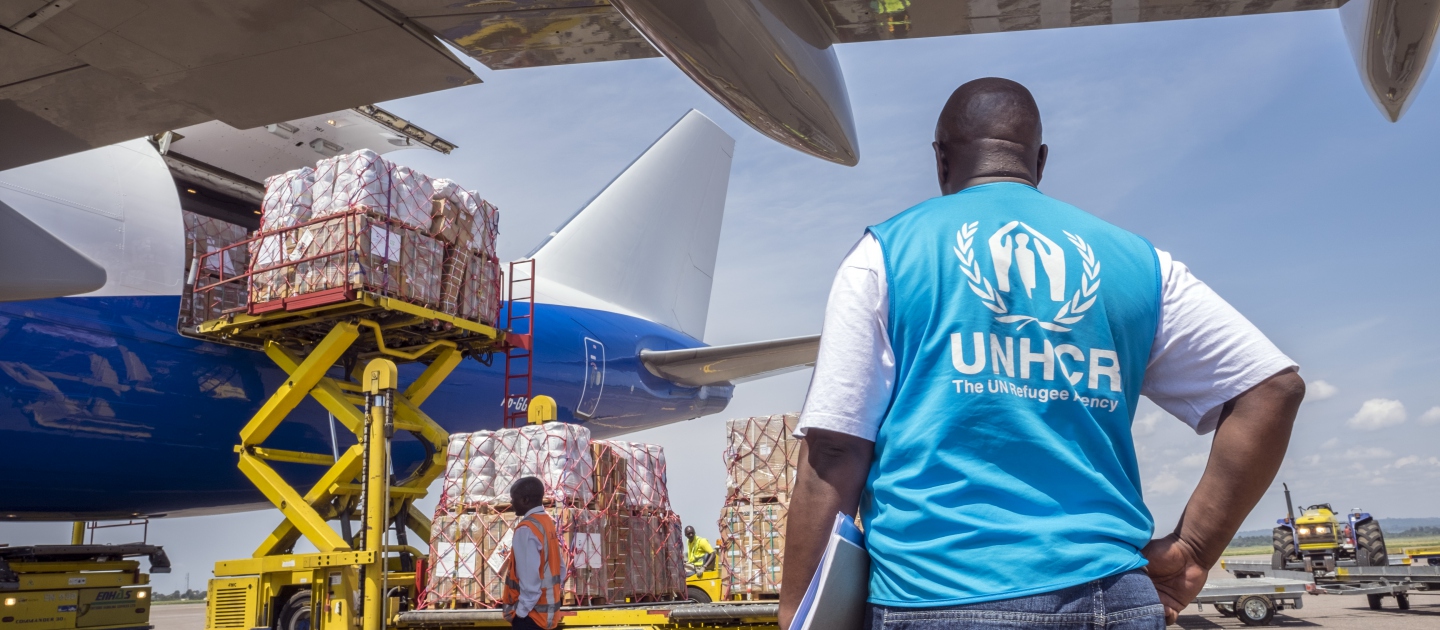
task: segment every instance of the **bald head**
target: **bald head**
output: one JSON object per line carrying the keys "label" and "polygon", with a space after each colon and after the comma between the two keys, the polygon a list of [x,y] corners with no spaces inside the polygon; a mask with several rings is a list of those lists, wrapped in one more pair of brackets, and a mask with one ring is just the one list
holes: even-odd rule
{"label": "bald head", "polygon": [[511,485],[510,492],[513,509],[518,516],[542,504],[545,491],[543,481],[530,475],[517,480]]}
{"label": "bald head", "polygon": [[955,90],[946,103],[937,122],[934,145],[941,188],[944,194],[950,194],[971,186],[1001,181],[1010,181],[1038,185],[1048,150],[1042,143],[1042,127],[1038,108],[1033,97],[1025,87],[1011,80],[999,78],[983,78],[966,83]]}

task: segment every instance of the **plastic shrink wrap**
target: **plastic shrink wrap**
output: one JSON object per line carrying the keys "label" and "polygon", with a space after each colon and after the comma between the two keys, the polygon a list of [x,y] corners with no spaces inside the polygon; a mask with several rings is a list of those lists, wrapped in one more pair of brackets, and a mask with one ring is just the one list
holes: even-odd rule
{"label": "plastic shrink wrap", "polygon": [[737,419],[727,421],[727,445],[724,456],[727,470],[727,498],[719,523],[720,577],[723,596],[745,599],[768,599],[778,595],[781,582],[786,519],[797,467],[800,441],[792,436],[798,422],[798,414],[782,414],[769,416]]}
{"label": "plastic shrink wrap", "polygon": [[519,477],[536,476],[546,488],[545,507],[556,522],[568,575],[561,587],[566,605],[672,600],[684,597],[683,545],[679,518],[669,510],[663,450],[657,446],[626,442],[591,441],[586,428],[560,422],[519,428],[452,435],[447,450],[447,465],[431,543],[434,562],[423,601],[430,607],[468,606],[494,607],[500,594],[499,581],[514,516],[508,512],[510,487]]}
{"label": "plastic shrink wrap", "polygon": [[391,163],[372,151],[364,150],[319,161],[314,169],[302,168],[267,179],[260,231],[250,245],[249,302],[258,305],[325,292],[336,295],[300,303],[315,304],[348,299],[344,291],[363,290],[400,299],[490,325],[496,324],[502,291],[494,244],[498,231],[498,209],[449,180],[431,178],[412,169]]}

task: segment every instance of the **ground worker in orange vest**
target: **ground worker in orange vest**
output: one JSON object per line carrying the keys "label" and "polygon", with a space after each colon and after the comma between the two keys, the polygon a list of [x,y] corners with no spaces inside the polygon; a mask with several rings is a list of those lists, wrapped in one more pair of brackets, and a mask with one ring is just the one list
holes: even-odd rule
{"label": "ground worker in orange vest", "polygon": [[555,523],[543,508],[544,485],[537,477],[525,477],[513,482],[510,491],[512,505],[517,518],[513,533],[511,553],[503,566],[504,588],[501,601],[505,618],[510,621],[512,629],[536,630],[556,628],[561,604],[561,585],[565,579],[566,564],[561,552]]}

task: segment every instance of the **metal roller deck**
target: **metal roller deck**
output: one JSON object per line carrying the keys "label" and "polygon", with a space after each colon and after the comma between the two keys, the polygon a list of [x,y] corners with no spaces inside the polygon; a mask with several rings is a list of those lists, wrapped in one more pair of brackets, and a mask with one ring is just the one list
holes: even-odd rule
{"label": "metal roller deck", "polygon": [[[568,607],[562,609],[559,628],[595,628],[616,627],[651,630],[690,628],[727,628],[737,630],[774,630],[778,628],[778,603],[735,602],[731,603],[660,603],[591,607]],[[400,612],[396,628],[419,630],[440,630],[450,628],[476,628],[509,627],[498,609],[442,609]]]}

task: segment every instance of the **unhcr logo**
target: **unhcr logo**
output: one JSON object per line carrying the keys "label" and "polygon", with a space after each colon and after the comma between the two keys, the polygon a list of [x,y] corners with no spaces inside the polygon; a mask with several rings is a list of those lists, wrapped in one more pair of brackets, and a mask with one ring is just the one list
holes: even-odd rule
{"label": "unhcr logo", "polygon": [[[1031,323],[1049,331],[1068,332],[1071,326],[1080,322],[1097,299],[1096,293],[1100,285],[1101,266],[1089,244],[1079,235],[1063,232],[1077,253],[1083,266],[1080,285],[1073,294],[1067,295],[1066,254],[1057,243],[1023,222],[1011,221],[992,234],[987,241],[995,279],[994,285],[984,275],[974,252],[975,238],[979,222],[964,224],[956,236],[957,244],[954,251],[960,262],[970,289],[995,316],[996,322],[1012,324],[1018,330]],[[1012,306],[1004,296],[1022,288],[1033,305],[1040,272],[1044,273],[1046,284],[1044,295],[1048,295],[1049,301],[1062,303],[1053,313],[1043,318],[1034,314],[1012,313]],[[1018,289],[1011,281],[1017,278]]]}

